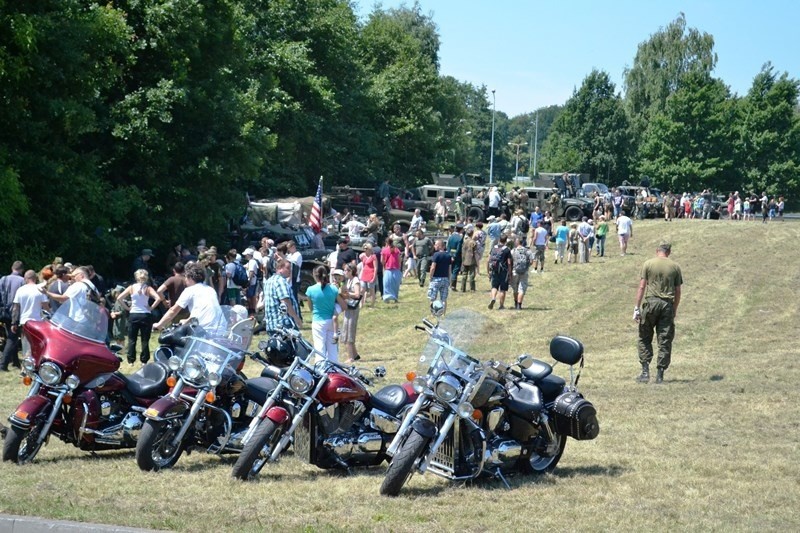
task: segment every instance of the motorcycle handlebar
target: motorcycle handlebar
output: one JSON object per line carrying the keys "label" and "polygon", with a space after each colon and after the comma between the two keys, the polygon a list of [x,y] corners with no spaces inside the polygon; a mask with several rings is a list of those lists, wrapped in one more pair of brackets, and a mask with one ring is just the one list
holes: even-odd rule
{"label": "motorcycle handlebar", "polygon": [[415,325],[415,329],[418,330],[427,332],[427,329],[424,327],[419,325]]}
{"label": "motorcycle handlebar", "polygon": [[427,319],[423,319],[422,321],[425,326],[432,329],[436,326],[435,325]]}

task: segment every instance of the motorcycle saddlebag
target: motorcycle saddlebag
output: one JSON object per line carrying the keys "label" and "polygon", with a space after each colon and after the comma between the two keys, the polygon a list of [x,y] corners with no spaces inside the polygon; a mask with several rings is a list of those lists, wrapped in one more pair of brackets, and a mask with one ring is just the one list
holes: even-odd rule
{"label": "motorcycle saddlebag", "polygon": [[599,432],[599,425],[596,415],[596,410],[592,403],[587,400],[578,392],[571,391],[564,393],[557,397],[552,410],[557,432],[561,434],[568,435],[577,440],[590,440],[596,438]]}

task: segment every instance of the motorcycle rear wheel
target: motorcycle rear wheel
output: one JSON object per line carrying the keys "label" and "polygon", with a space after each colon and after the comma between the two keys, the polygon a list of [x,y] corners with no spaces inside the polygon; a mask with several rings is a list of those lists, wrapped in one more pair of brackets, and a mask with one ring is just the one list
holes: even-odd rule
{"label": "motorcycle rear wheel", "polygon": [[385,478],[380,488],[380,493],[385,496],[397,496],[408,479],[409,479],[416,461],[422,454],[426,447],[429,439],[421,435],[413,430],[401,447],[394,456],[387,470]]}
{"label": "motorcycle rear wheel", "polygon": [[548,445],[549,453],[540,453],[535,450],[532,451],[529,460],[523,461],[522,468],[523,471],[530,474],[539,474],[550,473],[555,469],[563,454],[566,444],[567,437],[561,434],[555,433],[555,437],[556,441]]}
{"label": "motorcycle rear wheel", "polygon": [[177,446],[173,446],[169,443],[180,429],[181,423],[175,420],[159,422],[147,420],[142,427],[136,447],[136,460],[140,469],[144,471],[155,471],[170,468],[177,462],[183,451],[183,446],[181,442]]}
{"label": "motorcycle rear wheel", "polygon": [[254,479],[265,465],[283,433],[273,421],[265,418],[259,425],[249,442],[245,446],[237,459],[232,471],[232,477],[245,481]]}
{"label": "motorcycle rear wheel", "polygon": [[4,443],[2,457],[3,461],[14,461],[21,465],[27,463],[32,462],[44,442],[36,444],[40,431],[44,424],[43,420],[32,427],[31,429],[22,429],[15,426],[9,427]]}

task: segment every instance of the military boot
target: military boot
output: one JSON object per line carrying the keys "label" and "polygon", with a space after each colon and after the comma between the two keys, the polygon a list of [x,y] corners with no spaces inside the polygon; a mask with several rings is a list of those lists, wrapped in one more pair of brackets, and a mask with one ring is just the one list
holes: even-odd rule
{"label": "military boot", "polygon": [[466,287],[467,281],[466,276],[464,276],[461,281],[461,292],[466,292]]}
{"label": "military boot", "polygon": [[476,292],[476,283],[474,279],[470,281],[470,291],[472,292]]}
{"label": "military boot", "polygon": [[655,382],[657,384],[661,384],[663,383],[664,373],[664,369],[657,369],[657,374]]}
{"label": "military boot", "polygon": [[642,364],[642,371],[640,375],[636,379],[637,382],[644,383],[648,383],[650,378],[649,371],[649,365],[647,364]]}
{"label": "military boot", "polygon": [[455,292],[457,291],[457,279],[452,279],[450,285],[451,290]]}

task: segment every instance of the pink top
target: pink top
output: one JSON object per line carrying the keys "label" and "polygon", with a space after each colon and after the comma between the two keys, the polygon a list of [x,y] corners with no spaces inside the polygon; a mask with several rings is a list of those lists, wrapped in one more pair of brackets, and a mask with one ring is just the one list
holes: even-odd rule
{"label": "pink top", "polygon": [[368,257],[366,254],[362,253],[359,257],[362,267],[361,275],[360,278],[362,282],[370,283],[375,281],[377,256],[374,253]]}
{"label": "pink top", "polygon": [[400,270],[400,252],[398,248],[393,249],[389,247],[384,247],[381,251],[381,259],[385,270]]}

